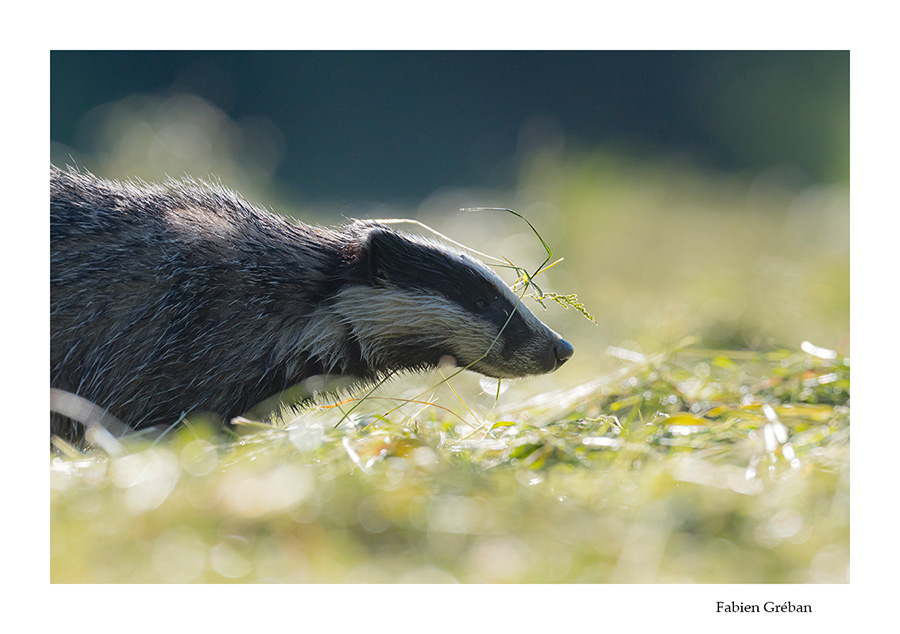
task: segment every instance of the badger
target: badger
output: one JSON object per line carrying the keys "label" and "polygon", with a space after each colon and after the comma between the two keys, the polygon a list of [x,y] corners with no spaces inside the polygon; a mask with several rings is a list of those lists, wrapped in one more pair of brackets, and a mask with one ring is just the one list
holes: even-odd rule
{"label": "badger", "polygon": [[[335,230],[290,221],[251,204],[219,184],[185,178],[158,184],[106,180],[73,168],[62,170],[50,165],[50,307],[51,389],[85,399],[134,429],[173,423],[192,411],[214,411],[227,420],[291,386],[320,375],[346,377],[355,384],[374,383],[399,371],[423,371],[450,363],[497,379],[554,372],[573,355],[573,346],[540,321],[492,270],[460,249],[398,231],[375,221],[356,221]],[[64,437],[77,437],[79,426],[58,414],[51,416],[51,431]]]}

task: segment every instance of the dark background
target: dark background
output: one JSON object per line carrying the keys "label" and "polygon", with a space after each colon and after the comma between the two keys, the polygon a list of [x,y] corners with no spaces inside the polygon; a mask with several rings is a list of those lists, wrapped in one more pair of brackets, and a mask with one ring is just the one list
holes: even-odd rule
{"label": "dark background", "polygon": [[676,157],[709,172],[760,171],[775,165],[789,166],[810,182],[846,184],[849,180],[849,52],[101,52],[51,52],[51,140],[76,156],[90,157],[92,139],[84,130],[85,115],[95,107],[139,94],[197,94],[235,119],[258,116],[275,124],[285,142],[273,177],[296,194],[311,199],[416,201],[443,186],[514,186],[518,167],[532,140],[522,129],[534,120],[559,132],[569,152],[601,148],[627,155]]}

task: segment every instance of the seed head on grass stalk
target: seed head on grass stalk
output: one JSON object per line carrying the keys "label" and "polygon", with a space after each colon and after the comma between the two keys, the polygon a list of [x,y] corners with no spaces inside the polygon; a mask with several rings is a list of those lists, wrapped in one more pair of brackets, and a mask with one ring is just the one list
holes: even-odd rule
{"label": "seed head on grass stalk", "polygon": [[484,211],[504,211],[512,214],[526,222],[530,228],[538,238],[547,252],[547,257],[536,270],[534,274],[529,274],[525,269],[517,266],[507,259],[503,258],[506,263],[506,267],[513,269],[519,276],[511,287],[515,291],[520,284],[524,284],[525,288],[532,287],[536,290],[530,296],[547,309],[543,301],[546,298],[556,302],[564,308],[572,307],[597,326],[596,321],[586,309],[583,303],[578,302],[576,294],[563,295],[556,293],[544,293],[540,287],[533,281],[535,277],[555,266],[565,259],[559,258],[550,264],[547,263],[553,258],[552,250],[530,221],[519,213],[508,208],[473,207],[460,209],[465,212]]}

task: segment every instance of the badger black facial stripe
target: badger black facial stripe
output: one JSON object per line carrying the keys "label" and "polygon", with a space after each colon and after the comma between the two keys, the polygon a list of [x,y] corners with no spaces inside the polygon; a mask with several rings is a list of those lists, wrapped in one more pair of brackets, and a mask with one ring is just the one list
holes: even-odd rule
{"label": "badger black facial stripe", "polygon": [[[390,240],[388,249],[391,255],[406,266],[385,266],[388,284],[401,288],[418,288],[445,296],[468,310],[477,296],[484,295],[490,300],[497,296],[505,300],[504,310],[515,314],[506,328],[525,334],[531,331],[539,331],[547,328],[523,303],[524,299],[512,291],[499,276],[478,260],[454,248],[433,241],[396,232],[388,238],[382,234],[382,238]],[[492,320],[499,328],[506,324],[508,315],[498,316]]]}

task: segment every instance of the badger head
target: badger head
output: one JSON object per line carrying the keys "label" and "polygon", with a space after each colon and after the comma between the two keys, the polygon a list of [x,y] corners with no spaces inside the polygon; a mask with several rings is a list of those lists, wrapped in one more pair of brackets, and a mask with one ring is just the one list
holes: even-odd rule
{"label": "badger head", "polygon": [[450,363],[496,378],[510,378],[547,373],[556,370],[573,355],[573,347],[536,317],[495,273],[473,257],[444,245],[398,232],[378,224],[366,224],[359,241],[356,259],[357,281],[343,288],[336,296],[333,307],[349,336],[358,344],[360,360],[369,375],[401,369],[426,369]]}

